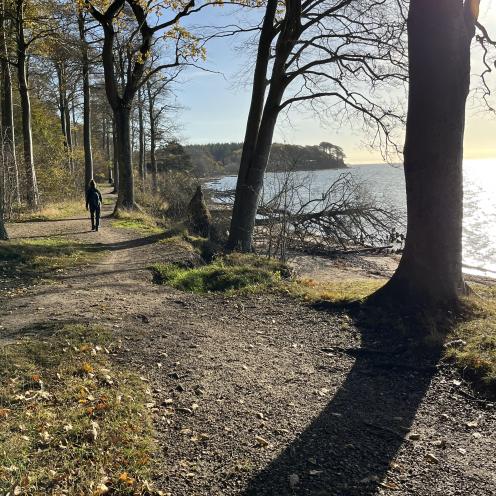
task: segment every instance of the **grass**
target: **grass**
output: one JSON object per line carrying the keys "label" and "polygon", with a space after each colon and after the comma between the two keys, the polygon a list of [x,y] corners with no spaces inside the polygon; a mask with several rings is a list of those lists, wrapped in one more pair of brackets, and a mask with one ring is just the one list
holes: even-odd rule
{"label": "grass", "polygon": [[146,213],[137,211],[130,211],[119,209],[114,214],[115,220],[112,221],[112,226],[118,228],[134,230],[144,233],[151,234],[156,234],[163,233],[164,229],[158,225],[156,220],[153,217]]}
{"label": "grass", "polygon": [[459,368],[462,373],[475,382],[477,386],[492,397],[496,397],[496,286],[472,285],[479,296],[468,297],[465,302],[469,310],[466,317],[457,324],[449,336],[446,356]]}
{"label": "grass", "polygon": [[18,241],[0,241],[0,276],[15,278],[21,277],[30,279],[49,278],[55,272],[60,273],[70,268],[94,263],[102,256],[103,252],[77,242],[62,238],[35,238]]}
{"label": "grass", "polygon": [[17,222],[40,222],[66,219],[71,217],[85,215],[85,206],[83,201],[67,201],[55,203],[46,206],[41,209],[34,212],[25,213],[21,213]]}
{"label": "grass", "polygon": [[308,301],[316,301],[321,300],[330,302],[336,304],[344,304],[362,300],[384,285],[386,281],[385,279],[363,279],[337,280],[331,284],[319,282],[311,279],[298,279],[291,289],[294,294],[302,297]]}
{"label": "grass", "polygon": [[226,292],[230,293],[238,291],[256,292],[267,289],[280,287],[282,279],[288,276],[289,272],[286,266],[276,261],[252,255],[231,254],[219,259],[210,264],[194,268],[186,268],[173,264],[156,264],[152,267],[155,283],[166,284],[180,290],[197,293],[220,292]]}
{"label": "grass", "polygon": [[151,459],[155,447],[148,403],[149,395],[143,382],[138,376],[114,366],[108,358],[113,346],[103,328],[76,325],[59,328],[33,329],[34,332],[48,332],[48,337],[25,339],[14,344],[4,346],[0,351],[0,494],[27,494],[34,495],[57,494],[152,494],[146,490],[152,475]]}

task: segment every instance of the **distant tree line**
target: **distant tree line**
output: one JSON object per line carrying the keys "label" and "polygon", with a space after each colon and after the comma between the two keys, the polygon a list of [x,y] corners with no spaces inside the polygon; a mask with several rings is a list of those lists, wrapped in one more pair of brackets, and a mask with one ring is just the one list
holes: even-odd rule
{"label": "distant tree line", "polygon": [[[269,171],[285,170],[289,167],[293,170],[317,170],[347,168],[344,161],[345,155],[341,147],[332,144],[328,142],[323,142],[318,145],[309,145],[305,146],[274,143],[271,148],[267,169]],[[219,174],[236,174],[239,170],[243,143],[211,143],[203,145],[189,145],[184,147],[185,151],[189,157],[192,169],[200,177]]]}

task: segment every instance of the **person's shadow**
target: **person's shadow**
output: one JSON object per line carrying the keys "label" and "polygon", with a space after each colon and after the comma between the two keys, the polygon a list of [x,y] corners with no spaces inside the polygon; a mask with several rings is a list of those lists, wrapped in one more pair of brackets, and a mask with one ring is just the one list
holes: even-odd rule
{"label": "person's shadow", "polygon": [[[322,496],[363,496],[377,494],[378,485],[394,487],[396,483],[385,478],[395,456],[402,444],[408,442],[408,432],[436,369],[442,345],[415,346],[416,337],[408,338],[401,334],[401,326],[392,322],[388,315],[376,308],[356,307],[349,312],[362,336],[362,348],[346,349],[329,349],[328,353],[342,353],[353,356],[356,360],[344,383],[326,407],[294,442],[283,451],[280,456],[249,481],[247,489],[242,493],[247,496],[317,495]],[[334,312],[339,310],[327,304],[321,306],[322,310]],[[422,340],[420,328],[418,341]]]}

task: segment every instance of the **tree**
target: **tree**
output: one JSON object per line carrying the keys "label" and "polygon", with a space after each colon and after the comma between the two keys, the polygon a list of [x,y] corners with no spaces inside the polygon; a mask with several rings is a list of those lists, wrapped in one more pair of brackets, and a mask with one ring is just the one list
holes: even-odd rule
{"label": "tree", "polygon": [[165,134],[167,138],[171,138],[174,130],[174,125],[170,124],[163,134],[160,128],[161,119],[163,121],[164,113],[168,110],[175,110],[175,108],[166,101],[169,96],[168,85],[177,78],[180,72],[179,68],[175,73],[166,77],[160,77],[157,75],[148,79],[146,86],[148,105],[148,113],[150,144],[150,162],[152,178],[152,191],[156,193],[158,190],[158,169],[156,151],[157,153],[157,144],[161,135]]}
{"label": "tree", "polygon": [[81,57],[83,88],[83,133],[84,151],[85,173],[85,189],[93,177],[93,158],[91,136],[91,113],[90,74],[89,76],[90,66],[88,52],[88,44],[86,40],[86,26],[85,13],[79,8],[78,17],[78,25],[80,40]]}
{"label": "tree", "polygon": [[[134,98],[139,88],[145,84],[149,77],[162,70],[180,65],[188,59],[195,59],[203,57],[203,52],[194,37],[178,24],[181,18],[202,9],[206,4],[194,9],[194,0],[190,0],[187,4],[178,7],[175,3],[158,6],[160,17],[168,10],[172,13],[168,20],[152,25],[150,18],[157,20],[159,16],[149,16],[152,9],[137,0],[113,0],[104,11],[99,9],[89,0],[85,0],[85,5],[102,29],[104,38],[102,52],[106,94],[114,115],[119,169],[119,184],[117,208],[135,209],[132,159],[130,118]],[[162,63],[145,73],[146,63],[151,54],[155,34],[160,32],[165,33],[163,37],[174,45],[174,54],[170,62]],[[119,84],[116,71],[114,53],[118,39],[118,34],[127,39],[122,44],[123,49],[117,53],[121,67]]]}
{"label": "tree", "polygon": [[18,83],[20,98],[22,118],[23,141],[24,161],[26,184],[26,197],[28,208],[35,209],[39,207],[39,197],[33,153],[31,117],[31,106],[27,73],[27,51],[31,41],[26,40],[25,31],[25,16],[26,0],[16,0],[15,6],[16,10],[14,20],[16,28],[17,68]]}
{"label": "tree", "polygon": [[1,0],[0,5],[0,47],[1,55],[0,59],[1,81],[2,92],[1,97],[1,109],[2,119],[1,124],[2,132],[2,136],[5,142],[5,154],[11,158],[12,166],[12,176],[14,188],[14,197],[19,205],[21,201],[19,179],[15,142],[15,134],[13,105],[12,82],[11,74],[9,49],[7,39],[7,35],[10,31],[8,28],[8,22],[6,17],[5,0]]}
{"label": "tree", "polygon": [[424,305],[453,304],[466,289],[462,273],[463,180],[462,171],[465,106],[470,84],[470,45],[474,36],[479,0],[411,0],[408,22],[409,52],[409,96],[404,159],[408,213],[405,249],[398,268],[389,282],[371,298],[409,305]]}
{"label": "tree", "polygon": [[8,166],[7,168],[8,161],[5,152],[5,145],[4,147],[5,140],[1,138],[0,147],[0,240],[8,240],[8,235],[6,230],[4,217],[5,212],[6,194],[5,187],[7,182],[6,177],[8,173]]}
{"label": "tree", "polygon": [[[268,0],[261,30],[253,81],[252,96],[248,118],[227,248],[250,252],[258,202],[269,157],[275,127],[279,113],[295,105],[323,98],[331,99],[332,103],[324,111],[340,108],[343,113],[360,115],[368,126],[373,127],[376,135],[389,142],[392,124],[400,118],[388,102],[381,105],[371,97],[383,83],[404,80],[406,76],[402,38],[404,22],[401,9],[402,1],[366,0],[358,2],[347,0],[332,1],[328,0],[285,0],[282,18],[277,15],[278,2]],[[283,99],[288,90],[292,95]],[[369,96],[363,88],[370,88]]]}

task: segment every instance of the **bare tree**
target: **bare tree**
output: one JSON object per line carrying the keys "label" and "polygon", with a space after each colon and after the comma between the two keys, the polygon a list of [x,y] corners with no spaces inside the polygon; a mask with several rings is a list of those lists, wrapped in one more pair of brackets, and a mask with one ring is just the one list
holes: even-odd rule
{"label": "bare tree", "polygon": [[252,95],[237,185],[228,245],[229,249],[251,250],[253,229],[259,197],[270,152],[273,134],[279,113],[293,106],[306,102],[314,106],[318,98],[329,102],[322,111],[342,112],[350,116],[358,116],[386,143],[390,143],[391,129],[395,122],[401,122],[401,114],[397,114],[391,103],[373,97],[379,87],[404,81],[406,74],[403,39],[404,23],[401,0],[285,0],[282,18],[277,17],[277,2],[268,0],[265,17],[261,29],[253,81]]}
{"label": "bare tree", "polygon": [[[178,66],[190,59],[195,60],[202,56],[203,52],[198,46],[194,37],[190,36],[178,23],[184,17],[200,10],[207,4],[194,9],[194,0],[180,6],[178,11],[162,8],[160,14],[170,12],[170,19],[150,24],[160,18],[148,15],[155,10],[149,5],[144,6],[138,0],[114,0],[102,11],[89,0],[85,0],[85,5],[91,14],[99,23],[103,31],[102,57],[105,79],[105,88],[109,103],[114,113],[119,171],[119,188],[117,208],[131,209],[135,207],[131,143],[131,129],[130,122],[133,100],[139,88],[154,74],[165,69]],[[168,62],[162,63],[145,73],[146,63],[151,54],[155,34],[160,32],[168,34],[164,38],[172,42],[174,47],[172,56]],[[114,56],[120,36],[126,38],[121,50],[117,54],[119,59],[116,64],[120,67],[120,82],[118,78]],[[125,22],[117,23],[118,18],[124,18]],[[155,11],[160,6],[156,4]]]}

